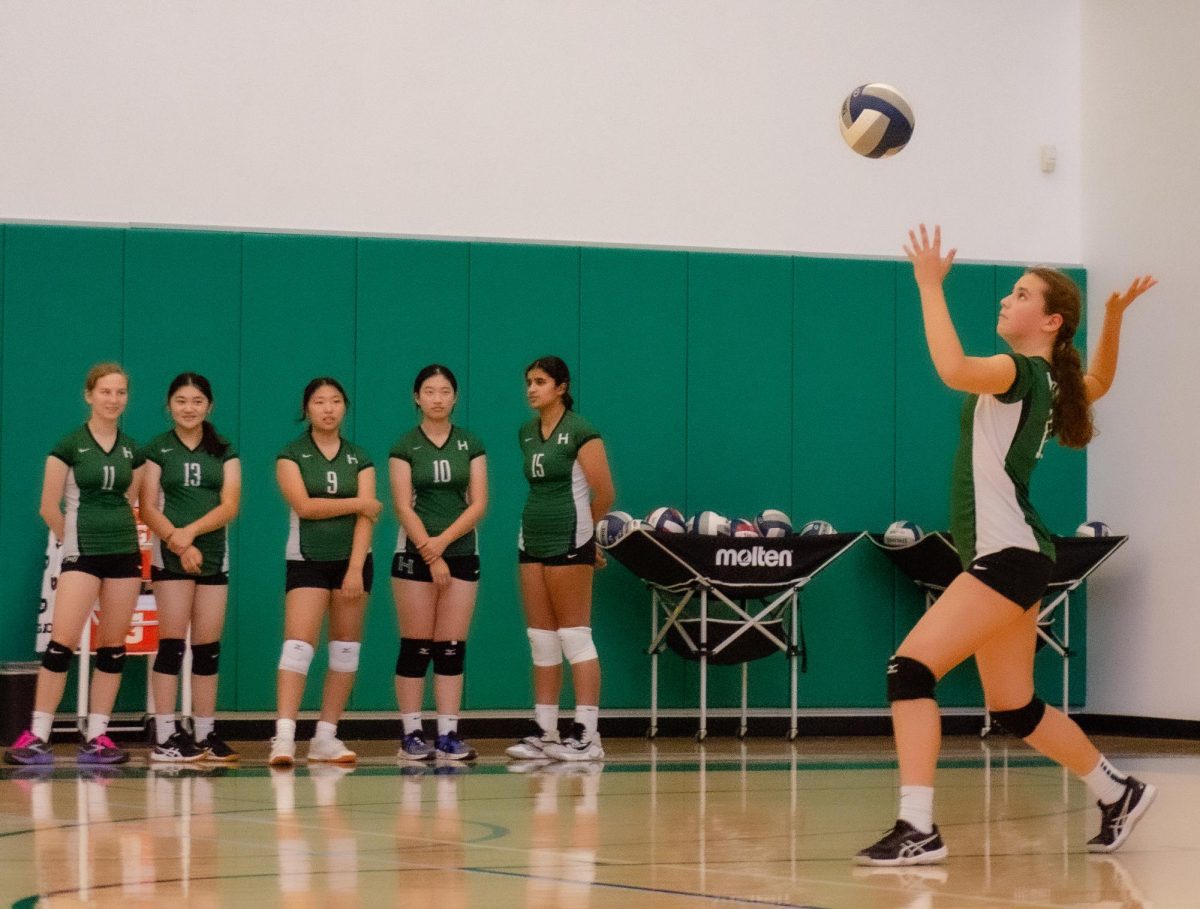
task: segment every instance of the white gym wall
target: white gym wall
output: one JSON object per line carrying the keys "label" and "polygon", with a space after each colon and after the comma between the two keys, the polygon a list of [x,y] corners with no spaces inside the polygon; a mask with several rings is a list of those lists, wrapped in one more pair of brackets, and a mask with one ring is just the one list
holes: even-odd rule
{"label": "white gym wall", "polygon": [[[1118,388],[1100,409],[1104,434],[1091,453],[1092,514],[1134,538],[1092,587],[1089,710],[1200,719],[1200,671],[1194,667],[1200,612],[1191,608],[1190,532],[1196,508],[1193,345],[1200,316],[1192,305],[1197,184],[1188,157],[1197,144],[1199,13],[1189,0],[1127,4],[1112,0],[1013,0],[1003,3],[921,0],[550,2],[217,2],[0,3],[0,220],[157,224],[894,256],[911,222],[940,220],[965,259],[1083,264],[1090,270],[1094,304],[1138,270],[1154,270],[1165,284],[1131,314]],[[917,112],[917,138],[898,159],[868,162],[845,149],[835,127],[840,100],[857,83],[889,81],[908,95]],[[1048,175],[1038,165],[1041,145],[1055,146],[1058,166]]]}

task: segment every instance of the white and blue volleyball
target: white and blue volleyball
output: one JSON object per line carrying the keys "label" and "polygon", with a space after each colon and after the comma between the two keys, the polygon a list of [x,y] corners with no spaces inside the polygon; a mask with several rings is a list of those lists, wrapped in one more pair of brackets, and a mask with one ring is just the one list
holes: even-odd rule
{"label": "white and blue volleyball", "polygon": [[596,527],[596,537],[598,544],[602,547],[608,547],[613,545],[617,542],[632,528],[634,520],[630,514],[622,511],[614,511],[607,514],[598,521]]}
{"label": "white and blue volleyball", "polygon": [[892,86],[881,83],[869,83],[857,87],[847,96],[842,105],[840,119],[842,137],[854,152],[869,158],[880,158],[898,154],[911,139],[915,125],[915,119],[911,106],[899,91]]}
{"label": "white and blue volleyball", "polygon": [[1075,534],[1078,537],[1106,537],[1111,535],[1110,528],[1104,522],[1098,521],[1090,521],[1082,524],[1076,529]]}
{"label": "white and blue volleyball", "polygon": [[793,531],[791,519],[786,513],[776,509],[766,509],[757,515],[754,521],[760,535],[764,537],[776,538],[790,535]]}
{"label": "white and blue volleyball", "polygon": [[924,531],[915,523],[901,520],[892,523],[886,530],[883,536],[883,541],[886,546],[893,547],[904,547],[914,544],[924,537]]}
{"label": "white and blue volleyball", "polygon": [[808,521],[801,529],[800,536],[832,535],[837,532],[829,522],[820,520]]}
{"label": "white and blue volleyball", "polygon": [[670,533],[685,533],[685,519],[681,512],[672,507],[665,506],[656,509],[647,515],[645,523],[650,529]]}
{"label": "white and blue volleyball", "polygon": [[746,518],[738,518],[731,521],[730,528],[731,537],[760,537],[759,532],[754,522]]}
{"label": "white and blue volleyball", "polygon": [[707,536],[730,536],[730,520],[714,511],[704,511],[695,516],[692,532],[698,535]]}

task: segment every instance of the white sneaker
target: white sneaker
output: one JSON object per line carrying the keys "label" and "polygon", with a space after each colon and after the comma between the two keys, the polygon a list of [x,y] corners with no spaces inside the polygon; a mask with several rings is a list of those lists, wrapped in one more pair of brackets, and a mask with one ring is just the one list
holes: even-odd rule
{"label": "white sneaker", "polygon": [[311,762],[351,763],[357,761],[357,756],[355,752],[347,748],[339,738],[331,737],[315,737],[310,741],[307,759]]}
{"label": "white sneaker", "polygon": [[568,736],[559,743],[547,744],[543,750],[544,756],[555,760],[566,761],[598,761],[604,757],[604,752],[598,732],[587,738],[585,727],[579,723],[573,723]]}
{"label": "white sneaker", "polygon": [[546,758],[545,750],[546,746],[560,742],[556,731],[547,731],[531,721],[529,733],[514,745],[507,748],[505,753],[510,757],[521,760],[537,760]]}
{"label": "white sneaker", "polygon": [[289,767],[294,764],[296,747],[294,738],[276,736],[271,738],[271,747],[268,765],[275,767]]}

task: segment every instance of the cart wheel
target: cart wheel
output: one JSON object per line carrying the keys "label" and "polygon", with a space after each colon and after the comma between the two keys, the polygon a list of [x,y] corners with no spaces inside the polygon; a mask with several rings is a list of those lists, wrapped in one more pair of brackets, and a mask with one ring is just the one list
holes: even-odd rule
{"label": "cart wheel", "polygon": [[695,735],[695,740],[698,742],[702,742],[706,740],[707,734],[707,730],[699,730]]}
{"label": "cart wheel", "polygon": [[788,742],[794,742],[798,737],[798,730],[789,730],[786,737]]}
{"label": "cart wheel", "polygon": [[646,730],[645,737],[651,741],[657,737],[657,727],[651,727]]}

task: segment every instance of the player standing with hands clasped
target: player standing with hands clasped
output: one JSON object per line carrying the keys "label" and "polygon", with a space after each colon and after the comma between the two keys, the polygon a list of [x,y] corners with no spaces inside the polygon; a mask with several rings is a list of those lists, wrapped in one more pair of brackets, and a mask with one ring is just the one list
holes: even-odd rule
{"label": "player standing with hands clasped", "polygon": [[1115,376],[1122,312],[1157,281],[1140,276],[1125,293],[1110,297],[1097,351],[1086,375],[1072,341],[1083,311],[1080,290],[1064,273],[1044,268],[1027,269],[1001,303],[997,331],[1012,353],[983,357],[965,356],[948,310],[942,284],[953,263],[955,249],[942,257],[940,227],[930,236],[924,224],[905,247],[919,290],[928,347],[939,378],[951,389],[967,392],[952,481],[951,529],[964,569],[911,630],[887,665],[887,680],[900,768],[900,819],[880,841],[856,854],[859,864],[894,866],[936,863],[949,854],[933,821],[933,786],[940,744],[940,716],[934,696],[935,684],[956,665],[974,654],[991,716],[1032,747],[1071,770],[1085,782],[1101,806],[1101,830],[1087,845],[1090,852],[1110,852],[1120,847],[1156,796],[1155,787],[1119,772],[1099,752],[1073,720],[1035,696],[1033,672],[1038,605],[1050,581],[1055,552],[1051,536],[1029,499],[1029,479],[1050,435],[1067,447],[1082,448],[1093,438],[1091,404],[1108,391]]}

